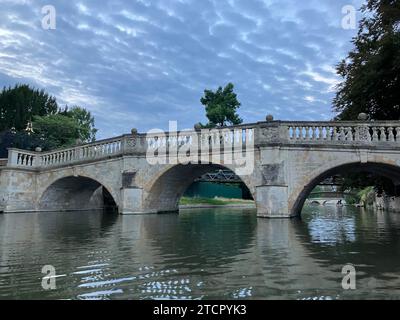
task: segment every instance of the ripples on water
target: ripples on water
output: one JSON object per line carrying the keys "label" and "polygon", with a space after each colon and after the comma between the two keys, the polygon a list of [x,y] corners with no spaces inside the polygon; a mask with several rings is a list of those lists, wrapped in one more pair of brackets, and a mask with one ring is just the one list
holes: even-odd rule
{"label": "ripples on water", "polygon": [[[303,220],[277,220],[257,219],[254,210],[207,209],[183,211],[178,215],[121,216],[95,212],[85,213],[49,213],[0,215],[0,298],[5,299],[243,299],[316,299],[400,298],[400,213],[380,213],[353,208],[319,207],[306,207],[303,212]],[[354,264],[357,271],[357,291],[344,291],[341,286],[342,277],[341,270],[346,263]],[[41,286],[42,276],[41,270],[44,265],[52,265],[57,269],[56,290],[44,291]]]}

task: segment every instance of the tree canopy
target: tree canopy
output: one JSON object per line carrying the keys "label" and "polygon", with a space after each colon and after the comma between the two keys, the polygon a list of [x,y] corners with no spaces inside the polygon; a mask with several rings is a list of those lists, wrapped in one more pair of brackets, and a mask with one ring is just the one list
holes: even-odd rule
{"label": "tree canopy", "polygon": [[[70,108],[66,107],[62,110],[58,105],[55,98],[47,94],[44,90],[40,90],[32,88],[27,85],[17,85],[13,88],[9,87],[3,89],[0,93],[0,157],[7,157],[7,148],[12,147],[33,150],[37,147],[41,147],[44,150],[71,146],[75,144],[77,140],[84,142],[90,142],[94,141],[97,130],[94,125],[94,118],[89,111],[84,108],[77,106]],[[32,125],[33,132],[25,130],[30,122]]]}
{"label": "tree canopy", "polygon": [[59,114],[53,114],[45,116],[35,116],[33,122],[33,129],[35,135],[43,138],[47,143],[46,147],[50,149],[54,149],[60,147],[66,147],[74,145],[79,138],[80,140],[80,127],[78,122],[74,119],[65,115]]}
{"label": "tree canopy", "polygon": [[234,125],[242,123],[242,119],[238,116],[237,111],[241,104],[238,100],[236,95],[233,90],[235,86],[231,83],[228,83],[224,88],[220,87],[214,92],[210,90],[204,90],[204,96],[200,99],[201,103],[205,106],[206,111],[206,115],[209,121],[209,123],[205,126],[212,127],[219,126]]}
{"label": "tree canopy", "polygon": [[335,110],[338,114],[337,119],[342,120],[355,120],[360,112],[368,113],[372,119],[379,120],[400,120],[400,0],[369,0],[361,9],[365,17],[360,21],[357,35],[352,41],[354,47],[347,57],[337,67],[337,73],[344,78],[337,88],[336,96],[333,102]]}
{"label": "tree canopy", "polygon": [[55,98],[49,95],[43,90],[34,89],[25,84],[18,84],[13,87],[15,88],[7,87],[9,88],[4,87],[0,94],[0,131],[1,131],[13,128],[18,131],[25,129],[28,122],[33,119],[33,116],[42,116],[50,114],[54,114],[59,111],[57,103]]}
{"label": "tree canopy", "polygon": [[[400,0],[369,0],[361,8],[364,18],[360,21],[357,35],[352,41],[354,47],[348,54],[347,58],[341,61],[337,68],[337,72],[344,80],[338,85],[336,96],[333,102],[334,110],[338,113],[337,120],[356,120],[360,112],[367,113],[374,120],[400,120]],[[396,195],[396,189],[390,180],[376,174],[355,172],[343,174],[344,182],[343,187],[353,189],[362,187],[373,186],[378,194],[384,192],[389,195]]]}
{"label": "tree canopy", "polygon": [[95,137],[98,130],[95,127],[94,118],[89,111],[81,107],[77,106],[73,106],[70,110],[67,106],[62,114],[73,119],[77,122],[78,126],[79,138],[84,142],[91,142],[95,141]]}

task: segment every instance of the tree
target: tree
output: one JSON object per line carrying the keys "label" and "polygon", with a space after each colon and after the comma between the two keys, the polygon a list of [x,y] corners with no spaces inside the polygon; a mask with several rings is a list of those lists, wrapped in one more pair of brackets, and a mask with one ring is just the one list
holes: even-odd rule
{"label": "tree", "polygon": [[66,147],[73,146],[80,137],[80,131],[81,129],[78,122],[74,119],[68,116],[61,114],[51,114],[53,115],[41,116],[35,116],[33,120],[33,126],[34,134],[42,138],[43,141],[45,142],[48,149],[53,149],[61,147]]}
{"label": "tree", "polygon": [[[337,67],[337,73],[345,79],[338,85],[336,96],[333,102],[334,111],[338,112],[337,120],[355,120],[361,112],[369,114],[370,118],[376,120],[395,120],[400,119],[400,0],[368,0],[361,10],[365,17],[360,21],[357,35],[352,41],[354,47],[347,57]],[[364,173],[349,173],[344,176],[346,187],[353,188],[360,186],[373,186],[378,193],[384,191],[388,194],[394,194],[394,189],[388,180],[377,176]]]}
{"label": "tree", "polygon": [[95,127],[94,117],[92,116],[90,112],[83,108],[78,106],[74,106],[70,109],[66,108],[62,114],[63,114],[73,119],[78,122],[79,128],[79,138],[84,142],[91,142],[95,141],[96,137],[97,130]]}
{"label": "tree", "polygon": [[[46,91],[32,88],[27,85],[16,84],[14,88],[8,87],[4,87],[0,94],[0,157],[7,157],[7,148],[11,147],[32,150],[39,146],[44,150],[74,145],[78,139],[84,142],[90,142],[94,141],[97,130],[94,126],[94,118],[89,111],[79,106],[75,106],[70,109],[66,106],[62,111],[58,106],[55,98],[44,92]],[[34,132],[26,132],[27,124],[33,120],[33,126]]]}
{"label": "tree", "polygon": [[49,150],[55,146],[51,144],[46,140],[42,137],[36,134],[31,134],[27,132],[23,131],[17,132],[9,130],[5,130],[7,131],[0,132],[0,158],[8,158],[8,148],[15,148],[29,150],[34,150],[40,146],[44,150]]}
{"label": "tree", "polygon": [[209,90],[204,90],[204,97],[202,97],[200,101],[205,107],[206,111],[206,115],[209,121],[207,125],[208,127],[223,126],[230,124],[234,125],[242,123],[242,119],[238,115],[236,112],[241,104],[237,99],[237,95],[233,91],[234,86],[232,83],[228,83],[225,88],[219,87],[216,92]]}
{"label": "tree", "polygon": [[7,87],[9,88],[4,87],[0,94],[0,131],[8,130],[12,128],[18,131],[25,129],[27,124],[35,115],[42,116],[50,114],[54,114],[58,112],[58,106],[55,98],[49,95],[42,90],[33,89],[27,85],[22,85],[18,84],[13,87],[15,88]]}
{"label": "tree", "polygon": [[400,0],[369,0],[360,10],[366,15],[360,22],[357,36],[352,41],[354,48],[348,55],[337,67],[337,73],[345,79],[337,86],[337,92],[333,102],[335,111],[339,113],[337,117],[340,120],[355,120],[360,112],[368,113],[372,119],[381,120],[387,119],[394,120],[400,119]]}

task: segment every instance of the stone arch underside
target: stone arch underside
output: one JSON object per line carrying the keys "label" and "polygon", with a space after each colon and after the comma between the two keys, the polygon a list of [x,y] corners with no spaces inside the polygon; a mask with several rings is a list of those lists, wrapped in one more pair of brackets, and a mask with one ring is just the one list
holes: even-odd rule
{"label": "stone arch underside", "polygon": [[309,181],[305,184],[303,189],[294,196],[295,200],[291,210],[291,216],[300,216],[302,209],[304,205],[305,201],[310,194],[313,189],[322,181],[334,175],[341,174],[348,172],[368,172],[376,174],[389,179],[396,185],[400,185],[400,167],[395,165],[383,163],[374,162],[370,162],[364,163],[356,162],[336,166],[319,173],[315,174],[314,176],[310,177]]}
{"label": "stone arch underside", "polygon": [[99,210],[111,208],[117,208],[117,203],[109,191],[99,182],[91,178],[80,176],[67,176],[57,180],[48,186],[41,196],[38,205],[38,209],[42,211],[72,211],[95,210]]}
{"label": "stone arch underside", "polygon": [[[209,172],[221,169],[227,169],[232,170],[232,168],[225,166],[214,164],[191,164],[187,165],[176,165],[166,170],[156,178],[144,194],[144,207],[145,211],[154,212],[171,212],[178,211],[179,207],[179,200],[195,179]],[[239,177],[249,190],[254,200],[254,188],[247,182],[245,178]]]}

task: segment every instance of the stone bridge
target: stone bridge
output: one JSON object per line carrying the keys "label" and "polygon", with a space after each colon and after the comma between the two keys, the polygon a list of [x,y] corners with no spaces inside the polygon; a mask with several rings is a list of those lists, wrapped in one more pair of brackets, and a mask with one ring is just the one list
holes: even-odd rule
{"label": "stone bridge", "polygon": [[171,132],[153,131],[146,134],[138,133],[134,130],[129,134],[88,144],[47,152],[34,152],[10,148],[7,163],[0,167],[0,210],[6,213],[38,211],[83,210],[101,209],[110,204],[115,204],[121,214],[139,214],[177,211],[180,197],[193,181],[206,173],[221,169],[233,170],[251,192],[256,204],[258,217],[291,217],[299,215],[306,198],[317,184],[330,176],[348,171],[370,171],[392,179],[395,185],[400,185],[400,121],[309,122],[268,121],[218,129]]}

